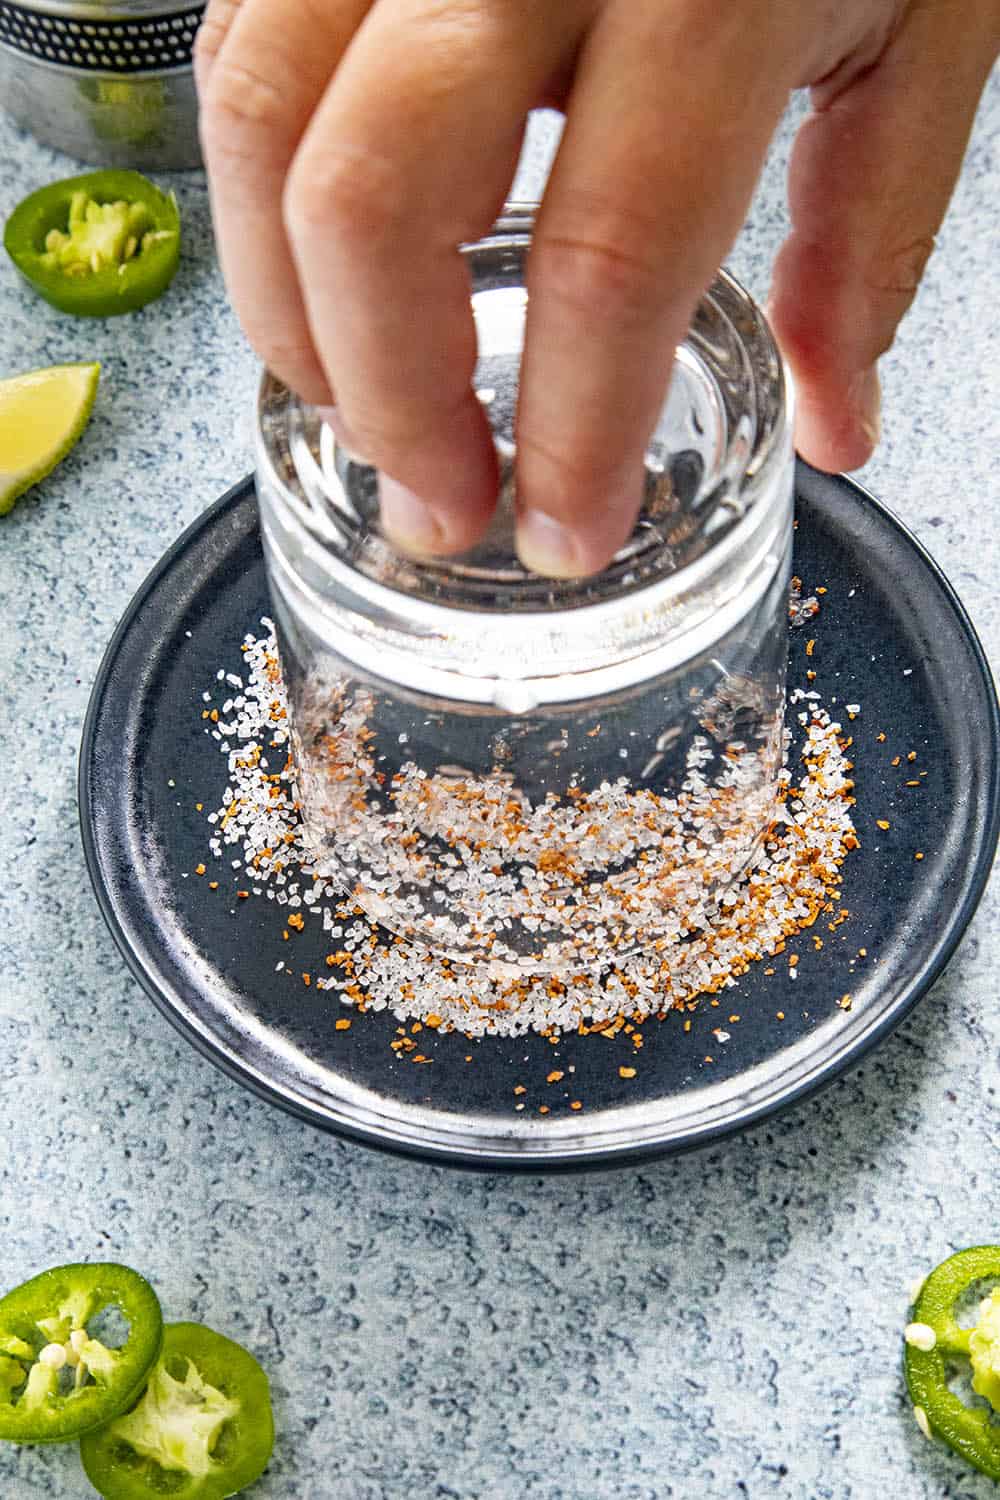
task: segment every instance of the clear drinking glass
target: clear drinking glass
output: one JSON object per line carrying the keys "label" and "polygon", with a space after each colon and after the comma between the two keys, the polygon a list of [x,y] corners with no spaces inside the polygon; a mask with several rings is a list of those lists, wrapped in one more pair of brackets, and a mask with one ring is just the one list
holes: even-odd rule
{"label": "clear drinking glass", "polygon": [[732,278],[720,273],[698,306],[648,451],[643,508],[630,539],[600,576],[562,583],[526,573],[513,548],[514,415],[526,310],[525,271],[534,207],[510,205],[487,238],[464,248],[480,345],[475,385],[493,425],[504,476],[495,524],[476,550],[457,559],[417,562],[396,553],[379,528],[377,475],[347,453],[313,411],[270,376],[263,380],[259,409],[257,489],[307,837],[318,864],[373,920],[460,963],[487,965],[495,975],[548,972],[554,984],[643,948],[676,944],[714,919],[774,817],[782,750],[793,465],[789,398],[781,361],[761,312]]}

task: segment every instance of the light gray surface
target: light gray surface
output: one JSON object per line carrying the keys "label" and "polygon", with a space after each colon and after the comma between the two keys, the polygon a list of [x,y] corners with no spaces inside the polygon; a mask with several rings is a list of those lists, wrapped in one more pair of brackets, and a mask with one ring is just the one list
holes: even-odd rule
{"label": "light gray surface", "polygon": [[[121,1258],[152,1278],[171,1318],[202,1318],[254,1348],[272,1376],[279,1437],[270,1473],[252,1493],[298,1500],[522,1500],[713,1500],[717,1497],[987,1497],[995,1488],[919,1437],[902,1395],[899,1362],[908,1281],[955,1248],[1000,1237],[997,883],[948,973],[913,1017],[861,1068],[777,1122],[716,1149],[637,1170],[549,1180],[472,1177],[384,1158],[296,1123],[244,1093],[180,1041],[126,973],[87,886],[76,823],[75,756],[90,685],[115,622],[148,569],[184,525],[250,466],[248,430],[256,367],[225,304],[213,258],[204,186],[197,176],[176,179],[188,236],[179,280],[165,301],[133,317],[87,325],[52,313],[0,266],[0,374],[66,359],[100,357],[105,373],[95,418],[76,454],[0,526],[0,607],[6,636],[0,670],[6,714],[2,825],[10,835],[0,896],[0,1049],[4,1124],[0,1142],[0,1279],[5,1286],[67,1258]],[[996,251],[1000,194],[1000,87],[995,79],[923,292],[886,364],[886,441],[863,478],[926,542],[960,591],[994,661],[999,656],[998,561]],[[730,266],[761,297],[784,225],[782,160],[786,127]],[[65,1496],[90,1494],[72,1450],[0,1450],[0,1496]],[[0,117],[0,211],[73,164],[30,142]]]}

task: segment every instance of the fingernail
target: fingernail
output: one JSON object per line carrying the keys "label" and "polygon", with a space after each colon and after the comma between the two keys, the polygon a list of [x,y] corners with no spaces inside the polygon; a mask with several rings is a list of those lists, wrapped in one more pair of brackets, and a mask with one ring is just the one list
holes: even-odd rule
{"label": "fingernail", "polygon": [[877,446],[881,438],[882,429],[881,416],[881,389],[877,367],[873,366],[864,372],[859,383],[858,399],[861,429],[873,448]]}
{"label": "fingernail", "polygon": [[395,545],[404,551],[417,556],[437,555],[447,549],[447,531],[434,510],[416,494],[387,475],[379,474],[380,511],[383,526]]}
{"label": "fingernail", "polygon": [[518,519],[516,541],[518,555],[525,568],[541,575],[556,578],[572,578],[582,576],[593,570],[586,564],[576,537],[557,519],[541,511],[528,508]]}

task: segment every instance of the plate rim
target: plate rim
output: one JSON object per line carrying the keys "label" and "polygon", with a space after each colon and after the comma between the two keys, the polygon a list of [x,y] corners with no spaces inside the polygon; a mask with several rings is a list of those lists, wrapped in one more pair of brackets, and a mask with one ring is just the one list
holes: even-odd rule
{"label": "plate rim", "polygon": [[252,472],[204,509],[164,551],[133,594],[106,647],[94,679],[82,728],[77,765],[78,816],[87,873],[102,917],[133,978],[180,1035],[206,1059],[259,1098],[319,1130],[356,1141],[394,1156],[483,1171],[545,1174],[627,1166],[708,1147],[753,1128],[809,1098],[856,1065],[905,1019],[941,976],[955,952],[987,888],[1000,835],[1000,704],[991,667],[969,613],[939,564],[897,514],[851,476],[825,474],[796,459],[795,491],[807,493],[815,484],[836,482],[877,510],[930,573],[965,638],[982,685],[990,761],[979,855],[965,890],[925,962],[879,1016],[813,1074],[808,1072],[764,1101],[738,1105],[729,1117],[696,1128],[682,1139],[586,1147],[567,1156],[550,1150],[540,1156],[518,1143],[476,1151],[411,1139],[329,1116],[259,1074],[206,1030],[200,1029],[172,1003],[152,964],[148,966],[131,942],[103,873],[95,822],[94,784],[89,772],[99,719],[117,656],[150,595],[199,534],[256,494]]}

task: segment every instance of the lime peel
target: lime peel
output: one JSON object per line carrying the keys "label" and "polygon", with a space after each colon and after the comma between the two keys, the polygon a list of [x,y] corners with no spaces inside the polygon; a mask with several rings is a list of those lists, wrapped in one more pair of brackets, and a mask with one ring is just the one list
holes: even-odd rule
{"label": "lime peel", "polygon": [[32,371],[0,381],[0,516],[9,512],[19,497],[44,478],[67,456],[82,434],[92,412],[100,377],[100,364],[95,362],[59,365]]}

